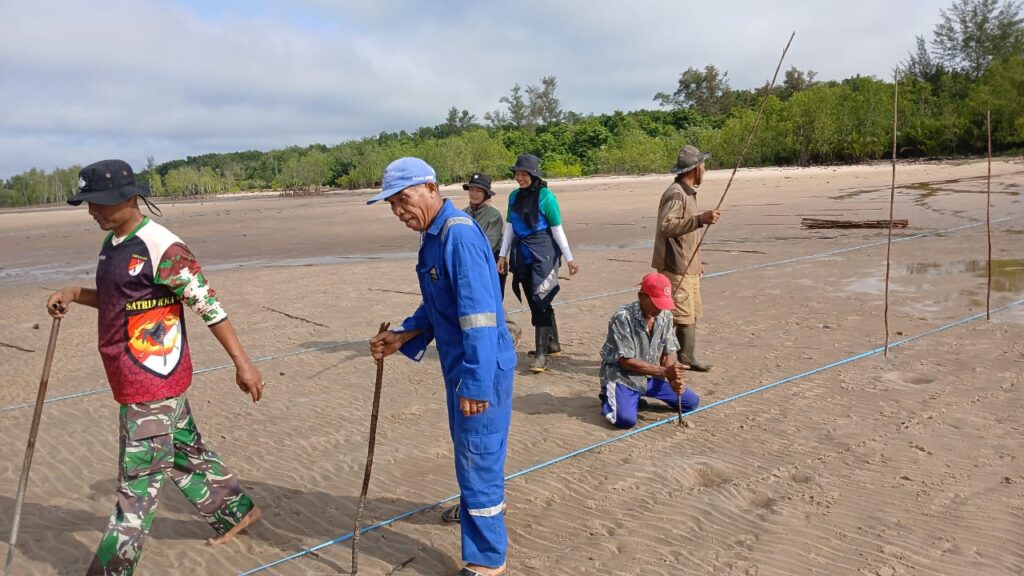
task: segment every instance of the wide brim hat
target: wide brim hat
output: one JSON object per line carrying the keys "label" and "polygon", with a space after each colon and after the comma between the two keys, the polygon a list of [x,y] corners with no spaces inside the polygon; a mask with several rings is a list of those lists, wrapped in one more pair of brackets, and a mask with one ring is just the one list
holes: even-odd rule
{"label": "wide brim hat", "polygon": [[510,167],[510,171],[514,173],[518,171],[524,171],[539,179],[544,175],[540,169],[540,160],[536,155],[526,153],[518,156],[515,165]]}
{"label": "wide brim hat", "polygon": [[492,181],[489,175],[482,173],[474,173],[467,183],[463,184],[463,189],[468,191],[470,189],[475,187],[483,190],[488,198],[492,197],[496,194],[491,187]]}
{"label": "wide brim hat", "polygon": [[84,202],[103,205],[114,205],[123,203],[136,196],[148,197],[151,193],[147,186],[137,183],[131,168],[126,162],[119,160],[105,160],[88,165],[79,171],[78,187],[75,194],[66,201],[71,205],[76,207]]}
{"label": "wide brim hat", "polygon": [[697,148],[691,145],[687,145],[682,148],[679,153],[676,165],[672,168],[670,172],[677,175],[688,172],[694,169],[711,157],[711,153],[703,153]]}

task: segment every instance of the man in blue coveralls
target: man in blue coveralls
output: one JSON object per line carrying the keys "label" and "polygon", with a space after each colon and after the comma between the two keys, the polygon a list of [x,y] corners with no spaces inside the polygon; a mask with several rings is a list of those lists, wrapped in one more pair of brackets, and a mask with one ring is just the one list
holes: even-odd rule
{"label": "man in blue coveralls", "polygon": [[422,234],[416,270],[423,301],[413,314],[404,320],[400,330],[387,331],[370,338],[369,345],[375,361],[398,351],[419,362],[431,340],[436,341],[446,388],[449,426],[454,448],[456,474],[461,493],[458,515],[462,534],[462,557],[466,564],[459,576],[489,576],[506,574],[507,535],[504,517],[504,467],[510,423],[514,368],[517,362],[512,340],[506,327],[497,272],[489,241],[474,220],[441,196],[436,183],[435,171],[421,159],[408,157],[396,160],[385,168],[381,192],[368,201],[368,205],[386,199],[395,215],[409,228]]}

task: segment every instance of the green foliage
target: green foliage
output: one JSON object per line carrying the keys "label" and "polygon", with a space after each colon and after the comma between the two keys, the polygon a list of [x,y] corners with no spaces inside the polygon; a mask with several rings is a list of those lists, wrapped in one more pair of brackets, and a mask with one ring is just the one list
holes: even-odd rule
{"label": "green foliage", "polygon": [[21,174],[16,175],[0,185],[0,206],[20,206],[54,204],[63,203],[74,194],[77,188],[79,166],[73,166],[65,169],[56,169],[50,173],[37,169],[32,169]]}
{"label": "green foliage", "polygon": [[505,105],[505,110],[499,109],[485,114],[484,118],[492,128],[513,127],[519,129],[531,130],[539,125],[549,125],[566,120],[566,115],[562,110],[560,100],[556,95],[557,79],[553,76],[541,77],[541,85],[529,85],[524,89],[517,83],[510,90],[509,95],[500,98],[499,103]]}
{"label": "green foliage", "polygon": [[542,164],[542,168],[547,177],[558,178],[567,178],[578,177],[583,175],[582,165],[579,160],[570,155],[554,154],[544,157]]}
{"label": "green foliage", "polygon": [[973,143],[976,148],[985,147],[986,136],[980,129],[984,121],[980,119],[985,110],[991,110],[993,141],[1001,147],[1019,147],[1024,145],[1024,98],[1020,95],[1024,94],[1024,57],[1015,57],[993,64],[981,79],[977,88],[971,95],[967,103],[967,109],[974,113],[974,125],[979,127]]}
{"label": "green foliage", "polygon": [[993,62],[1019,54],[1024,47],[1024,28],[1021,17],[1021,4],[1016,1],[984,0],[956,0],[950,8],[941,10],[941,19],[933,31],[932,56],[946,68],[964,74],[973,80],[979,78]]}
{"label": "green foliage", "polygon": [[676,90],[672,94],[659,93],[654,96],[654,100],[664,107],[676,109],[683,108],[693,109],[705,115],[713,116],[728,112],[729,100],[732,91],[727,80],[728,73],[719,71],[716,66],[709,64],[702,70],[691,67],[684,71],[679,77]]}

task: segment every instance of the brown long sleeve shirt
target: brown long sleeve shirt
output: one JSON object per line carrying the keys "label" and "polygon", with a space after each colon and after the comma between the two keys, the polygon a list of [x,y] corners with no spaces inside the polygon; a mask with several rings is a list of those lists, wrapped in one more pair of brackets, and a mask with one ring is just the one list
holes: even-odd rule
{"label": "brown long sleeve shirt", "polygon": [[702,227],[696,201],[696,190],[685,184],[675,182],[664,192],[660,202],[654,244],[652,267],[659,271],[665,271],[679,275],[700,273],[701,261],[699,252],[695,255],[699,238],[698,229]]}

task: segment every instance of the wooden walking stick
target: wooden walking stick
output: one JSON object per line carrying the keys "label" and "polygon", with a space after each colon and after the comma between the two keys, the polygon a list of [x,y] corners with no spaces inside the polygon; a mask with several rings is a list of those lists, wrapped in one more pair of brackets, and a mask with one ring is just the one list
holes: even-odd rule
{"label": "wooden walking stick", "polygon": [[986,218],[988,243],[987,274],[986,315],[986,320],[990,322],[990,309],[992,278],[992,244],[991,221],[991,175],[992,153],[991,120],[991,114],[989,109],[986,113],[988,164],[986,200]]}
{"label": "wooden walking stick", "polygon": [[[721,197],[715,209],[719,210],[723,204],[735,176],[755,135],[764,111],[777,79],[777,77],[789,48],[795,35],[793,31],[783,51],[774,74],[763,97],[762,102],[745,144],[741,151],[736,163]],[[708,231],[710,225],[706,225],[693,252],[684,271],[688,271],[694,257],[698,254],[699,250]]]}
{"label": "wooden walking stick", "polygon": [[892,161],[892,172],[888,237],[886,259],[885,291],[884,300],[884,314],[885,342],[883,356],[887,357],[889,346],[889,285],[891,261],[891,248],[893,224],[895,189],[897,144],[898,104],[898,87],[899,73],[897,68],[894,72],[894,109],[893,132]]}
{"label": "wooden walking stick", "polygon": [[4,569],[4,576],[10,576],[13,559],[19,528],[22,508],[27,487],[28,479],[44,403],[50,371],[60,325],[60,318],[53,318],[41,379],[39,386],[24,459],[22,472],[20,478],[16,498],[9,544]]}
{"label": "wooden walking stick", "polygon": [[[364,476],[353,529],[352,552],[352,562],[351,575],[357,574],[358,568],[358,545],[360,533],[360,524],[371,476],[379,411],[383,374],[384,362],[382,358],[377,363],[376,379],[372,406],[367,457],[364,472]],[[389,329],[390,323],[381,323],[379,333],[385,332]]]}

